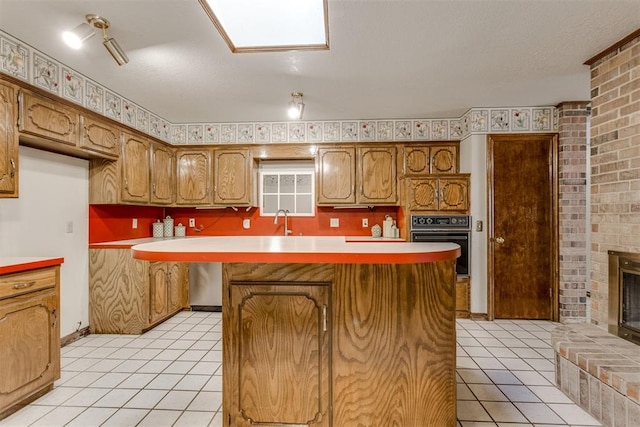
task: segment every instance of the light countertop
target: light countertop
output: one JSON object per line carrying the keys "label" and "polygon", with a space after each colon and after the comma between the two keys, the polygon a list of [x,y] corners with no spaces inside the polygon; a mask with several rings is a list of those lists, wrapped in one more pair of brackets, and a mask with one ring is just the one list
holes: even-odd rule
{"label": "light countertop", "polygon": [[21,272],[35,269],[49,267],[62,264],[65,258],[57,257],[0,257],[0,275]]}
{"label": "light countertop", "polygon": [[456,259],[460,254],[460,247],[452,243],[411,243],[394,240],[373,239],[350,241],[347,237],[324,236],[221,236],[211,237],[161,239],[134,245],[132,249],[133,257],[138,259],[155,261],[203,262],[293,263],[400,264],[433,262]]}

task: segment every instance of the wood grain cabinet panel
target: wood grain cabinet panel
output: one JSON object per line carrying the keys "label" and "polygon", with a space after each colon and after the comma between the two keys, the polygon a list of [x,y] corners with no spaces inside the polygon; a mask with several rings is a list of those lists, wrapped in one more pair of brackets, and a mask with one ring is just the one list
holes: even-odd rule
{"label": "wood grain cabinet panel", "polygon": [[459,172],[459,141],[454,143],[424,144],[413,144],[405,146],[403,152],[403,170],[405,176],[423,176],[442,174],[454,174]]}
{"label": "wood grain cabinet panel", "polygon": [[73,147],[77,147],[79,142],[79,123],[80,119],[78,111],[49,98],[43,96],[21,88],[19,100],[20,111],[19,116],[19,131],[24,134],[51,140]]}
{"label": "wood grain cabinet panel", "polygon": [[18,133],[15,126],[17,117],[16,112],[17,105],[16,100],[16,87],[0,81],[0,198],[18,197],[19,190],[18,177],[18,148],[19,144]]}
{"label": "wood grain cabinet panel", "polygon": [[[52,388],[54,381],[60,377],[60,338],[59,315],[59,267],[51,267],[26,272],[0,276],[0,287],[5,288],[0,303],[0,419]],[[12,288],[15,292],[6,292]]]}
{"label": "wood grain cabinet panel", "polygon": [[176,151],[176,162],[177,166],[176,179],[176,204],[193,206],[200,205],[212,205],[211,189],[212,183],[211,150],[199,149],[180,149]]}
{"label": "wood grain cabinet panel", "polygon": [[254,171],[253,162],[249,148],[243,149],[220,149],[214,150],[214,198],[213,203],[217,205],[234,206],[249,206],[253,202],[252,198],[253,174]]}
{"label": "wood grain cabinet panel", "polygon": [[140,261],[132,258],[130,249],[89,249],[89,313],[91,333],[99,333],[140,334],[170,317],[184,308],[188,308],[188,288],[189,284],[188,265],[184,263]]}
{"label": "wood grain cabinet panel", "polygon": [[319,148],[317,153],[316,162],[317,177],[316,181],[317,189],[317,205],[329,205],[356,204],[356,195],[355,190],[356,182],[356,170],[355,147],[336,147],[334,148]]}
{"label": "wood grain cabinet panel", "polygon": [[152,204],[167,205],[173,203],[175,190],[175,158],[174,149],[166,145],[154,142],[151,146],[151,183],[150,181],[151,189],[150,200]]}
{"label": "wood grain cabinet panel", "polygon": [[150,199],[150,142],[145,138],[127,132],[123,132],[123,136],[121,162],[121,202],[144,203],[148,203]]}
{"label": "wood grain cabinet panel", "polygon": [[119,156],[120,148],[120,128],[106,121],[85,115],[81,117],[80,147],[98,155],[109,158],[114,159]]}
{"label": "wood grain cabinet panel", "polygon": [[469,209],[469,174],[457,174],[455,175],[444,175],[428,178],[407,179],[407,205],[409,210],[413,212],[455,212],[466,213]]}
{"label": "wood grain cabinet panel", "polygon": [[230,298],[235,327],[233,340],[238,343],[233,362],[223,364],[237,380],[237,387],[228,398],[233,409],[230,415],[230,426],[273,425],[329,426],[329,361],[330,325],[328,321],[330,284],[296,283],[272,284],[244,282],[233,282]]}
{"label": "wood grain cabinet panel", "polygon": [[397,183],[396,146],[383,146],[358,147],[357,152],[359,189],[356,200],[358,204],[375,205],[396,205],[399,201],[397,189]]}

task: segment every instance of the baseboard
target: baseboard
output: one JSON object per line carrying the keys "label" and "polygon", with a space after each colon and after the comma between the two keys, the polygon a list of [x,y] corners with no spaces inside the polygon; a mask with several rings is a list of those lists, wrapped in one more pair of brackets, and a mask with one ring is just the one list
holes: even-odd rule
{"label": "baseboard", "polygon": [[222,308],[221,306],[209,305],[192,305],[191,308],[192,311],[216,312],[222,312]]}
{"label": "baseboard", "polygon": [[488,314],[486,313],[471,313],[470,315],[470,319],[475,320],[488,320]]}
{"label": "baseboard", "polygon": [[89,326],[87,326],[74,332],[73,333],[63,337],[61,337],[60,342],[60,346],[63,347],[72,343],[90,334],[90,330]]}

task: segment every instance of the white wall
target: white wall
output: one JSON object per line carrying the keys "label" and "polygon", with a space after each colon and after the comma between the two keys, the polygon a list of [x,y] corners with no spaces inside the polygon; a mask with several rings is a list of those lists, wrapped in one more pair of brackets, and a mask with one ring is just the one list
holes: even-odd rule
{"label": "white wall", "polygon": [[[77,329],[80,321],[83,328],[88,325],[88,161],[21,146],[19,154],[19,199],[0,199],[0,257],[27,256],[64,257],[64,263],[61,268],[61,336],[69,335]],[[74,230],[69,234],[68,229],[70,222]]]}
{"label": "white wall", "polygon": [[[471,269],[470,273],[471,283],[471,296],[470,301],[472,313],[487,313],[487,223],[488,219],[487,202],[487,182],[486,159],[487,150],[486,135],[472,135],[461,141],[460,147],[460,173],[471,173],[470,201],[471,205]],[[482,231],[476,231],[477,221],[482,221]]]}

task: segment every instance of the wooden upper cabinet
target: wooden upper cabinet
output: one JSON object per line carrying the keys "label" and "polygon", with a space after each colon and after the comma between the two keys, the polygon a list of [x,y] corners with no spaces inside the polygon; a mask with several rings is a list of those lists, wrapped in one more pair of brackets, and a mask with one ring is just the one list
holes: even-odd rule
{"label": "wooden upper cabinet", "polygon": [[176,151],[176,204],[181,205],[212,205],[211,188],[212,182],[211,151],[206,149],[180,149]]}
{"label": "wooden upper cabinet", "polygon": [[319,148],[317,154],[316,161],[317,205],[326,205],[355,204],[356,202],[355,184],[356,178],[356,172],[355,147],[336,147],[334,148]]}
{"label": "wooden upper cabinet", "polygon": [[459,144],[454,145],[450,144],[448,145],[434,145],[430,147],[430,170],[431,174],[453,174],[459,172]]}
{"label": "wooden upper cabinet", "polygon": [[18,147],[19,145],[18,134],[15,128],[16,118],[16,89],[11,85],[0,82],[0,198],[18,197]]}
{"label": "wooden upper cabinet", "polygon": [[407,206],[410,211],[449,212],[454,212],[467,213],[470,207],[469,202],[469,174],[458,174],[456,175],[442,175],[437,177],[414,179],[407,179]]}
{"label": "wooden upper cabinet", "polygon": [[382,205],[394,205],[398,203],[396,163],[396,146],[386,145],[379,146],[357,147],[358,173],[359,189],[356,202],[359,204]]}
{"label": "wooden upper cabinet", "polygon": [[120,149],[120,128],[117,126],[106,121],[95,118],[91,116],[81,116],[80,147],[96,154],[110,158],[118,158]]}
{"label": "wooden upper cabinet", "polygon": [[169,146],[159,143],[154,142],[151,146],[151,189],[150,200],[152,204],[169,204],[173,203],[175,190],[175,162],[174,149]]}
{"label": "wooden upper cabinet", "polygon": [[51,99],[21,88],[19,99],[19,131],[28,137],[29,135],[55,141],[70,146],[77,147],[79,142],[79,125],[80,119],[78,111]]}
{"label": "wooden upper cabinet", "polygon": [[453,174],[459,172],[459,143],[441,144],[436,145],[430,144],[425,144],[407,145],[404,148],[403,165],[403,171],[405,176],[423,176],[437,174]]}
{"label": "wooden upper cabinet", "polygon": [[220,149],[214,150],[214,196],[213,203],[218,205],[235,206],[247,206],[252,204],[252,188],[253,183],[252,177],[254,169],[249,147],[242,149]]}
{"label": "wooden upper cabinet", "polygon": [[121,163],[121,172],[122,176],[121,185],[121,200],[124,202],[148,203],[150,199],[150,143],[147,139],[127,132],[123,132]]}

